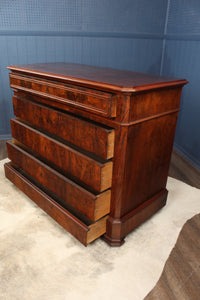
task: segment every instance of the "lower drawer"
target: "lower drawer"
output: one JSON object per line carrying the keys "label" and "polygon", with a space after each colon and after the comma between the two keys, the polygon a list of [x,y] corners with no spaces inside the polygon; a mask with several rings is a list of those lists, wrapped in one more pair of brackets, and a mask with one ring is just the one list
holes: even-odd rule
{"label": "lower drawer", "polygon": [[30,198],[41,208],[49,215],[83,244],[86,246],[93,241],[102,235],[106,232],[106,221],[108,216],[104,217],[98,221],[94,223],[87,223],[87,224],[76,217],[74,215],[64,208],[48,195],[23,175],[21,174],[19,170],[14,167],[10,162],[5,165],[5,173],[7,178],[12,182]]}
{"label": "lower drawer", "polygon": [[11,129],[13,138],[20,142],[39,155],[50,162],[88,186],[92,188],[97,192],[101,192],[111,187],[112,181],[112,168],[113,164],[112,161],[98,161],[81,152],[77,150],[66,144],[62,143],[56,139],[49,136],[17,119],[13,119],[11,122]]}
{"label": "lower drawer", "polygon": [[58,172],[29,153],[23,149],[14,141],[7,142],[8,158],[16,165],[27,173],[34,179],[58,197],[64,201],[69,204],[93,221],[96,221],[110,212],[110,204],[111,192],[112,191],[108,190],[100,194],[94,194],[83,188]]}

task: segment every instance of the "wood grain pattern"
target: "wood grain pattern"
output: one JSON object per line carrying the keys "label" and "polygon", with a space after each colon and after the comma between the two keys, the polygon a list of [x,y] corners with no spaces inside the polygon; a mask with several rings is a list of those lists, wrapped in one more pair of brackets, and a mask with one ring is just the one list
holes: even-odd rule
{"label": "wood grain pattern", "polygon": [[121,216],[127,214],[141,204],[158,193],[161,190],[165,188],[167,179],[174,136],[177,119],[177,113],[175,113],[134,125],[129,127],[128,132],[128,138],[126,151],[126,161],[124,177],[123,198],[123,204],[121,208]]}
{"label": "wood grain pattern", "polygon": [[[93,114],[89,112],[74,107],[70,107],[62,103],[58,103],[51,101],[46,98],[43,98],[36,95],[30,94],[25,93],[19,90],[14,90],[15,97],[19,98],[23,98],[29,101],[36,102],[40,104],[44,104],[50,107],[62,110],[64,112],[68,112],[78,116],[82,118],[90,120],[93,122],[97,122],[105,126],[116,129],[122,127],[128,127],[132,125],[136,124],[152,119],[167,115],[172,113],[179,112],[179,108],[178,107],[169,111],[166,107],[166,111],[159,112],[159,106],[154,105],[154,113],[143,118],[139,117],[139,118],[135,120],[131,120],[130,116],[131,114],[130,110],[133,106],[132,101],[134,101],[134,97],[130,93],[122,94],[116,94],[113,98],[117,102],[116,118],[106,118],[102,116]],[[156,94],[159,98],[159,91],[163,90],[159,89]],[[141,108],[145,110],[144,106],[145,104],[144,102]],[[156,105],[156,99],[152,98],[155,102]],[[178,104],[180,101],[175,100]],[[170,101],[173,101],[172,97]],[[181,94],[180,91],[179,98]],[[171,88],[168,89],[171,90]]]}
{"label": "wood grain pattern", "polygon": [[[112,176],[112,162],[110,161],[103,163],[98,162],[93,159],[50,137],[38,131],[24,123],[16,119],[12,119],[11,124],[12,136],[17,140],[45,158],[67,172],[93,188],[95,190],[100,192],[107,189],[111,187]],[[104,168],[111,170],[107,174],[107,176],[103,176],[104,172],[103,171]]]}
{"label": "wood grain pattern", "polygon": [[156,115],[168,112],[174,110],[179,109],[180,98],[181,94],[181,87],[177,88],[178,87],[174,87],[170,88],[160,90],[146,91],[142,93],[134,95],[132,97],[130,104],[130,109],[129,122],[133,121],[142,120],[146,118],[151,117],[154,115]]}
{"label": "wood grain pattern", "polygon": [[43,105],[15,97],[13,97],[13,102],[14,112],[15,116],[20,118],[32,124],[37,127],[45,130],[65,140],[104,159],[109,159],[113,157],[114,147],[114,130],[92,122],[89,122],[81,118],[52,109]]}
{"label": "wood grain pattern", "polygon": [[183,85],[187,83],[187,81],[183,79],[179,79],[175,78],[136,72],[131,71],[106,68],[84,65],[68,63],[42,63],[40,64],[34,64],[15,66],[10,66],[7,68],[19,74],[30,75],[35,75],[38,77],[53,79],[64,82],[71,83],[99,89],[115,91],[126,92],[135,92],[153,89],[170,86]]}
{"label": "wood grain pattern", "polygon": [[[94,114],[88,111],[82,110],[82,109],[78,107],[74,107],[66,105],[65,103],[59,102],[54,101],[47,98],[40,97],[37,95],[32,94],[24,92],[21,90],[14,89],[14,96],[21,99],[25,99],[29,101],[36,102],[39,104],[44,104],[49,107],[54,108],[61,110],[65,113],[65,112],[73,114],[77,116],[88,120],[88,121],[97,122],[103,125],[113,128],[119,127],[121,125],[118,121],[118,119],[122,117],[120,116],[115,117],[117,118],[106,118],[100,115]],[[124,97],[120,97],[120,95],[114,95],[113,98],[117,104],[117,108],[119,104],[119,100],[123,101]],[[120,111],[116,113],[120,114]]]}
{"label": "wood grain pattern", "polygon": [[111,194],[110,189],[100,194],[95,195],[75,183],[36,158],[32,155],[25,151],[17,145],[15,141],[7,142],[8,157],[17,166],[22,169],[46,188],[60,198],[67,202],[81,213],[85,215],[94,222],[110,212],[110,200]]}
{"label": "wood grain pattern", "polygon": [[72,214],[60,205],[38,187],[25,177],[16,169],[10,163],[6,163],[4,167],[5,167],[5,173],[7,178],[12,182],[30,198],[41,208],[56,221],[83,244],[86,246],[94,240],[105,233],[106,229],[106,222],[107,216],[94,223],[89,225],[85,224]]}
{"label": "wood grain pattern", "polygon": [[82,88],[73,86],[50,82],[22,76],[10,74],[10,85],[12,88],[20,90],[47,98],[53,101],[64,103],[64,104],[81,108],[83,110],[90,111],[96,114],[102,115],[108,117],[116,117],[116,111],[115,107],[116,105],[115,101],[112,101],[112,94]]}
{"label": "wood grain pattern", "polygon": [[[48,64],[42,64],[10,66],[11,73],[11,85],[14,89],[14,102],[16,114],[20,119],[11,121],[13,138],[34,151],[33,156],[39,155],[38,159],[49,165],[57,172],[61,173],[96,195],[100,192],[111,188],[111,209],[107,221],[105,238],[110,245],[115,246],[121,245],[126,234],[143,222],[164,205],[166,201],[167,193],[165,188],[170,160],[182,87],[188,82],[184,79],[170,78],[148,74],[73,64],[52,63]],[[99,128],[95,140],[90,140],[84,133],[84,124],[76,119],[86,120],[89,124],[92,120]],[[73,128],[73,139],[67,132],[60,124],[67,124]],[[106,126],[115,130],[108,133],[103,130]],[[67,116],[73,114],[74,119],[67,123]],[[31,110],[30,102],[34,102],[33,107],[33,116]],[[104,160],[112,156],[112,161]],[[103,149],[98,144],[104,144]],[[77,125],[78,131],[74,130]]]}

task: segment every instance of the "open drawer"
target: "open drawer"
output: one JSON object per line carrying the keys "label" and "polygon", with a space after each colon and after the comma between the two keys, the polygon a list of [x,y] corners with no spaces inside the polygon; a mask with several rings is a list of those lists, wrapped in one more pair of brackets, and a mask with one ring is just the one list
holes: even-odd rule
{"label": "open drawer", "polygon": [[29,153],[28,148],[20,146],[16,141],[12,140],[7,143],[8,158],[12,161],[13,164],[17,166],[28,174],[35,180],[58,197],[73,207],[78,211],[93,221],[96,221],[106,215],[110,212],[110,207],[111,189],[107,190],[99,194],[93,192],[93,193],[82,187],[59,172],[55,170],[45,163],[33,155],[33,153]]}
{"label": "open drawer", "polygon": [[45,133],[39,131],[32,127],[17,119],[13,119],[11,122],[11,126],[12,134],[13,138],[26,146],[31,150],[38,154],[42,157],[47,159],[51,163],[62,169],[69,174],[95,190],[96,192],[101,192],[111,187],[112,181],[112,172],[113,162],[104,160],[98,161],[81,152],[80,153],[81,149],[78,150],[66,144],[62,143],[55,138],[53,138]]}
{"label": "open drawer", "polygon": [[71,114],[62,112],[56,109],[53,109],[47,106],[21,98],[13,97],[13,102],[14,112],[15,116],[31,124],[36,127],[46,131],[50,134],[52,134],[80,148],[106,160],[112,158],[114,155],[114,136],[115,134],[114,129],[105,126],[101,124],[98,124]]}
{"label": "open drawer", "polygon": [[102,235],[106,232],[106,221],[109,216],[106,216],[94,223],[88,221],[84,222],[79,219],[58,203],[51,197],[37,186],[31,182],[31,180],[26,178],[12,163],[8,163],[4,164],[6,177],[28,196],[30,198],[41,208],[56,221],[64,228],[80,241],[80,242],[86,246],[93,241]]}

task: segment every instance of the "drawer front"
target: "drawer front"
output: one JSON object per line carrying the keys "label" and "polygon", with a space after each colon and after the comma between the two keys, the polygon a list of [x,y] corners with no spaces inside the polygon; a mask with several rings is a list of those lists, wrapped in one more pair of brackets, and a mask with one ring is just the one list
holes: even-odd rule
{"label": "drawer front", "polygon": [[18,117],[61,138],[75,145],[100,157],[104,159],[108,159],[113,157],[114,149],[114,129],[105,128],[100,125],[97,125],[91,122],[86,121],[75,116],[52,109],[36,103],[15,97],[13,97],[14,114]]}
{"label": "drawer front", "polygon": [[93,221],[96,221],[110,212],[110,200],[111,194],[110,189],[104,192],[96,195],[86,190],[64,176],[36,158],[16,144],[15,140],[7,143],[8,158],[16,165],[27,173],[34,179],[39,182],[43,186],[56,195],[56,196],[72,206],[81,213],[83,214]]}
{"label": "drawer front", "polygon": [[13,138],[17,140],[23,144],[49,161],[73,176],[87,185],[91,187],[95,190],[99,192],[103,191],[111,187],[112,177],[112,162],[108,161],[104,163],[101,163],[78,151],[46,135],[16,119],[11,120],[11,126],[12,134]]}
{"label": "drawer front", "polygon": [[53,198],[48,195],[37,186],[34,184],[22,174],[21,174],[19,170],[14,167],[10,162],[5,165],[5,173],[7,178],[12,182],[29,197],[41,208],[62,226],[82,243],[86,246],[88,244],[102,235],[106,232],[106,226],[107,216],[94,223],[86,223],[82,220],[81,220],[62,206],[56,202]]}
{"label": "drawer front", "polygon": [[32,77],[16,75],[17,74],[9,74],[10,78],[10,86],[15,89],[20,90],[34,94],[39,96],[44,97],[49,99],[49,105],[51,101],[58,102],[75,107],[79,109],[84,110],[106,117],[111,117],[111,118],[116,116],[116,102],[112,94],[95,90],[85,88],[72,85],[65,84],[57,82],[57,83],[45,80],[36,79]]}

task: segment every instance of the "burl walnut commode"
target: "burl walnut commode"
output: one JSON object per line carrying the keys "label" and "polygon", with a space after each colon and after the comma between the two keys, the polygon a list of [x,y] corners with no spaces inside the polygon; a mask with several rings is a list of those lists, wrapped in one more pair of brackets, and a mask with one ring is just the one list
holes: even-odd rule
{"label": "burl walnut commode", "polygon": [[11,120],[12,140],[7,143],[8,156],[11,162],[5,164],[5,175],[12,182],[62,226],[82,243],[86,245],[101,236],[112,246],[120,246],[123,242],[126,235],[165,205],[167,197],[166,184],[176,125],[182,88],[186,80],[147,74],[68,63],[46,63],[28,65],[10,66],[10,85],[14,92],[13,103],[15,118]]}

